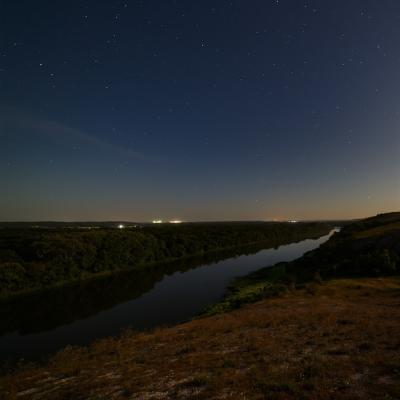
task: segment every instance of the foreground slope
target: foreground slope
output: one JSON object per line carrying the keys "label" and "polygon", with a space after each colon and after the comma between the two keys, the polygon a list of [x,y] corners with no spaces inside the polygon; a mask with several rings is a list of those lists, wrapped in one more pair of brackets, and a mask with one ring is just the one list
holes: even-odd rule
{"label": "foreground slope", "polygon": [[43,367],[27,369],[0,378],[1,393],[4,399],[233,399],[394,399],[400,398],[400,282],[397,278],[369,278],[353,280],[339,280],[320,285],[312,285],[274,299],[267,299],[232,312],[192,321],[176,327],[161,329],[151,333],[127,334],[120,338],[102,340],[87,348],[67,349],[59,354]]}

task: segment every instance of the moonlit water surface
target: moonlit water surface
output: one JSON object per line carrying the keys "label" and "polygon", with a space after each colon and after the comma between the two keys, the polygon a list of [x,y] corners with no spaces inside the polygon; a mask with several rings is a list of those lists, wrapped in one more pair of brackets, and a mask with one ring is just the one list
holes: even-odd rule
{"label": "moonlit water surface", "polygon": [[[219,300],[230,283],[234,278],[246,275],[265,266],[272,265],[278,262],[294,260],[306,252],[316,248],[328,239],[333,232],[318,239],[309,239],[296,243],[281,246],[276,249],[266,249],[250,255],[245,255],[203,265],[190,270],[156,278],[147,278],[145,282],[138,280],[135,284],[136,289],[128,293],[124,300],[119,301],[118,292],[121,288],[121,283],[110,278],[105,281],[90,283],[89,294],[86,286],[60,289],[49,294],[36,295],[24,300],[24,303],[1,308],[0,354],[1,358],[36,358],[58,350],[68,345],[85,345],[98,338],[119,334],[124,328],[143,329],[181,322],[190,318],[197,314],[207,306]],[[137,291],[137,286],[143,288],[144,292]],[[132,279],[138,279],[135,275]]]}

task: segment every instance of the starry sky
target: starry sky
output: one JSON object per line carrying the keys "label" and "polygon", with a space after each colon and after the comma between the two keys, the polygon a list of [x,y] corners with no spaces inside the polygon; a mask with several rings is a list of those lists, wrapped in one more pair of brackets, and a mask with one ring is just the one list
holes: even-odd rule
{"label": "starry sky", "polygon": [[181,0],[113,1],[84,0],[76,1],[5,1],[1,4],[0,54],[0,220],[115,220],[146,221],[155,219],[208,220],[241,220],[353,218],[400,209],[400,2],[396,0],[287,0],[185,1]]}

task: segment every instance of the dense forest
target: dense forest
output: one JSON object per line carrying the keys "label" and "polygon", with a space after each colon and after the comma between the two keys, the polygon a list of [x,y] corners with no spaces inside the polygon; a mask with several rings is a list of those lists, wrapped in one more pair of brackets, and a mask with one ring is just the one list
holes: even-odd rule
{"label": "dense forest", "polygon": [[0,230],[0,295],[5,296],[12,293],[51,286],[58,283],[87,278],[100,273],[125,269],[139,270],[151,265],[191,256],[196,256],[226,249],[239,247],[262,242],[266,248],[322,235],[328,233],[332,225],[324,223],[210,223],[208,224],[192,224],[149,226],[134,227],[123,229],[102,228],[98,229],[4,229]]}

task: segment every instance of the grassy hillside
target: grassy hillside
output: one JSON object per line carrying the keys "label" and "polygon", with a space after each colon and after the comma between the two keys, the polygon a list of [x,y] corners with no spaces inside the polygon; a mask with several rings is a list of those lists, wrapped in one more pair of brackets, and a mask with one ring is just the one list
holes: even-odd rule
{"label": "grassy hillside", "polygon": [[400,327],[400,280],[396,278],[366,278],[347,280],[336,280],[320,286],[312,294],[304,288],[277,298],[263,300],[235,311],[193,321],[185,324],[148,333],[128,332],[119,339],[103,339],[86,348],[69,348],[60,353],[44,366],[28,366],[11,374],[0,377],[0,398],[9,400],[16,399],[75,400],[86,399],[99,400],[112,399],[215,400],[219,399],[278,400],[298,399],[329,400],[392,400],[400,398],[400,339],[398,334]]}
{"label": "grassy hillside", "polygon": [[296,288],[300,288],[305,284],[311,282],[320,283],[324,280],[336,278],[389,276],[400,275],[400,213],[390,213],[376,216],[347,225],[339,232],[333,235],[330,240],[323,244],[319,248],[309,252],[299,259],[286,263],[280,263],[272,267],[266,267],[233,282],[222,301],[205,310],[206,316],[235,309],[244,304],[249,303],[265,298],[272,297]]}
{"label": "grassy hillside", "polygon": [[400,270],[400,213],[389,213],[366,219],[344,227],[342,231],[333,236],[330,240],[317,249],[309,253],[287,266],[287,274],[298,280],[311,280],[312,275],[319,274],[325,279],[334,277],[369,276],[377,276],[399,274]]}

